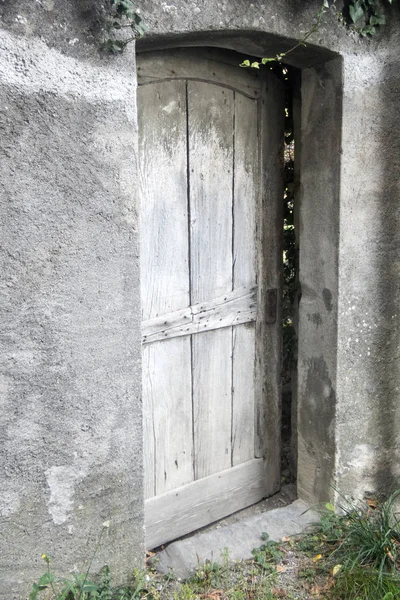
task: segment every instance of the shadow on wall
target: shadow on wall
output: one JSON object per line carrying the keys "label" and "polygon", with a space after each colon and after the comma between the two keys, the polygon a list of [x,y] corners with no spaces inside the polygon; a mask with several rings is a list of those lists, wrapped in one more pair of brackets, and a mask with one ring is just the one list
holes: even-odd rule
{"label": "shadow on wall", "polygon": [[376,396],[372,425],[379,437],[380,445],[380,452],[375,474],[376,489],[383,492],[389,492],[400,485],[400,293],[400,221],[399,180],[396,176],[400,171],[400,133],[398,115],[399,72],[394,61],[384,69],[379,95],[380,99],[381,119],[379,130],[383,173],[378,215],[381,221],[377,226],[377,237],[374,252],[376,263],[379,308],[381,312],[379,321],[381,325],[375,342],[380,368],[374,371],[373,392]]}

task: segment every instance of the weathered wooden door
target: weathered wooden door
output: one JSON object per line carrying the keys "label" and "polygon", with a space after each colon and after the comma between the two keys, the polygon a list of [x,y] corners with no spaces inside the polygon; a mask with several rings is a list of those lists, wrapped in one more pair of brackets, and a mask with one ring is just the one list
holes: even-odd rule
{"label": "weathered wooden door", "polygon": [[283,127],[283,103],[281,83],[270,73],[255,73],[238,67],[240,56],[215,50],[185,49],[156,53],[144,53],[138,59],[141,199],[141,277],[143,353],[143,395],[145,467],[145,512],[147,548],[152,548],[194,530],[260,500],[279,489],[280,423],[279,410],[280,342],[279,314],[281,246],[280,241],[282,192],[281,175]]}

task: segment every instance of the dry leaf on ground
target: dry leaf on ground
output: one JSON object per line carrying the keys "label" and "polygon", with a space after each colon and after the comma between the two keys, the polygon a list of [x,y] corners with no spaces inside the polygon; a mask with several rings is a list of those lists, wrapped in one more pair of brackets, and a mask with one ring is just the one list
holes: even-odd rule
{"label": "dry leaf on ground", "polygon": [[277,566],[276,564],[276,570],[278,573],[282,573],[287,571],[287,567],[286,567],[282,565],[278,564]]}
{"label": "dry leaf on ground", "polygon": [[273,588],[271,591],[274,597],[277,598],[283,598],[287,596],[287,595],[286,591],[282,588]]}
{"label": "dry leaf on ground", "polygon": [[322,558],[322,554],[318,554],[312,558],[313,563],[314,562],[317,562],[321,560]]}

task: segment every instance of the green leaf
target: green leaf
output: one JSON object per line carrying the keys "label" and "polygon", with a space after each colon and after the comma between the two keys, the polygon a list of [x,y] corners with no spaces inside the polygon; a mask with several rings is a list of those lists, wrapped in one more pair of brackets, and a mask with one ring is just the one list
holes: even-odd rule
{"label": "green leaf", "polygon": [[35,583],[34,583],[32,587],[32,591],[29,596],[29,600],[36,600],[38,594],[40,590],[39,586]]}
{"label": "green leaf", "polygon": [[81,591],[90,592],[96,592],[97,590],[97,585],[96,585],[92,582],[88,581],[82,586]]}
{"label": "green leaf", "polygon": [[79,591],[73,583],[73,582],[69,581],[65,580],[67,581],[64,581],[65,588],[62,590],[60,596],[56,599],[59,600],[66,600],[66,598],[68,598],[70,593],[72,594],[72,598],[73,598],[77,597],[75,592]]}
{"label": "green leaf", "polygon": [[41,577],[37,585],[35,582],[32,587],[32,592],[30,593],[29,600],[36,600],[37,596],[39,592],[48,588],[48,585],[46,585],[42,583],[41,582],[44,576],[42,577]]}
{"label": "green leaf", "polygon": [[46,586],[49,584],[54,582],[54,578],[53,574],[49,573],[45,573],[39,580],[39,586]]}
{"label": "green leaf", "polygon": [[86,582],[86,578],[88,576],[84,573],[73,573],[73,577],[75,581],[75,585],[81,586]]}
{"label": "green leaf", "polygon": [[133,28],[136,35],[136,37],[143,37],[145,34],[147,30],[147,26],[142,23],[135,25],[134,28]]}
{"label": "green leaf", "polygon": [[374,26],[370,25],[366,25],[368,26],[363,27],[360,31],[361,36],[365,37],[368,35],[372,35],[370,36],[376,35],[377,31],[377,30]]}
{"label": "green leaf", "polygon": [[250,60],[247,59],[243,61],[240,65],[240,67],[250,67]]}
{"label": "green leaf", "polygon": [[124,49],[126,44],[123,41],[119,40],[108,40],[107,45],[108,48],[111,52],[116,53],[122,53]]}
{"label": "green leaf", "polygon": [[252,62],[250,66],[252,67],[250,68],[254,68],[258,69],[260,68],[259,64],[260,66],[260,63],[256,61]]}
{"label": "green leaf", "polygon": [[275,62],[277,60],[276,57],[272,57],[274,58],[261,58],[263,59],[261,61],[263,65],[267,64],[269,62]]}
{"label": "green leaf", "polygon": [[386,21],[385,15],[377,13],[376,13],[370,17],[370,25],[374,26],[375,25],[383,25],[387,22]]}
{"label": "green leaf", "polygon": [[326,509],[331,512],[335,512],[335,508],[333,504],[331,503],[327,503],[325,506]]}
{"label": "green leaf", "polygon": [[[392,592],[387,592],[389,593],[386,593],[382,600],[394,600],[394,596]],[[392,0],[388,0],[390,1]]]}
{"label": "green leaf", "polygon": [[365,14],[363,7],[357,2],[356,4],[350,4],[349,7],[349,12],[351,20],[355,23],[366,15]]}

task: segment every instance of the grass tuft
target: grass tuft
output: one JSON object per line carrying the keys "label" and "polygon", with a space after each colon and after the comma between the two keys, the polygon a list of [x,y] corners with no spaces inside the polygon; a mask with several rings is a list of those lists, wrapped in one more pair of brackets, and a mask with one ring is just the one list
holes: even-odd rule
{"label": "grass tuft", "polygon": [[270,540],[266,533],[261,534],[259,548],[253,550],[252,560],[233,562],[226,548],[218,560],[206,561],[199,565],[194,575],[186,581],[181,581],[170,574],[161,576],[150,569],[146,571],[136,570],[133,574],[130,586],[123,588],[113,588],[109,569],[105,566],[97,577],[89,577],[89,570],[100,543],[101,535],[88,568],[82,569],[83,574],[75,574],[71,580],[56,577],[52,572],[50,555],[41,555],[47,567],[45,572],[32,587],[30,600],[270,600],[277,598],[292,600],[400,600],[400,489],[383,502],[370,499],[363,503],[354,503],[343,500],[340,514],[336,514],[333,505],[327,504],[321,512],[320,522],[311,532],[293,538],[287,537],[278,542]]}

